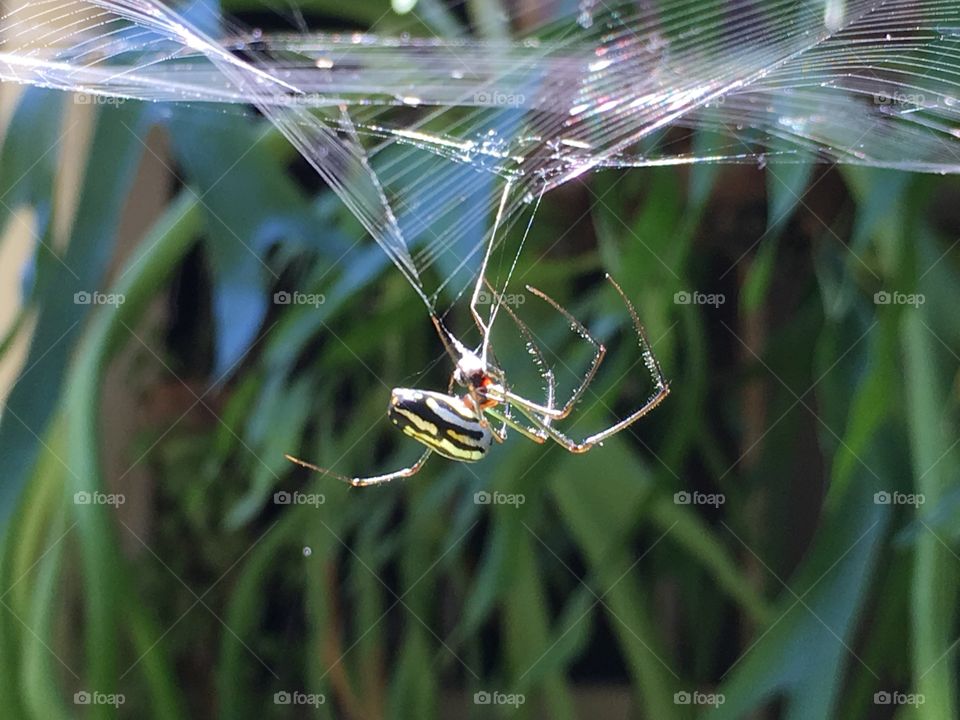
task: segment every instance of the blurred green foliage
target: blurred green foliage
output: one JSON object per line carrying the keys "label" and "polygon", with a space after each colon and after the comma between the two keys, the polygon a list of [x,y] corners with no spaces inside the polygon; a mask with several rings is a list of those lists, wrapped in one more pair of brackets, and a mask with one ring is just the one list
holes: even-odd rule
{"label": "blurred green foliage", "polygon": [[[601,375],[565,429],[579,437],[640,405],[649,389],[625,310],[600,278],[609,269],[636,304],[672,385],[673,395],[647,419],[583,457],[514,436],[474,467],[433,458],[414,479],[359,491],[289,465],[285,451],[351,475],[385,472],[411,462],[420,448],[394,431],[383,414],[391,386],[445,387],[450,368],[422,306],[402,278],[324,188],[306,190],[291,171],[292,151],[263,121],[188,108],[168,115],[133,103],[99,110],[66,250],[52,250],[54,191],[64,95],[28,90],[20,100],[0,155],[0,221],[23,205],[35,209],[37,245],[24,285],[24,317],[0,348],[29,335],[30,351],[0,422],[4,543],[0,566],[0,697],[8,717],[343,717],[578,716],[574,699],[584,686],[628,686],[635,717],[955,718],[958,503],[957,398],[958,322],[957,183],[952,179],[806,165],[724,169],[707,166],[602,173],[544,199],[512,286],[519,295],[527,282],[552,294],[612,348]],[[164,126],[182,185],[122,269],[108,274],[122,210],[150,127]],[[105,372],[123,349],[138,357],[125,381],[131,398],[166,411],[148,413],[124,458],[156,480],[148,489],[105,474],[102,456],[116,429],[100,406]],[[567,393],[590,361],[590,350],[555,312],[527,294],[517,310],[542,343]],[[528,396],[540,393],[538,376],[510,322],[500,317],[496,355]],[[290,288],[324,297],[316,305],[277,305],[273,293]],[[124,705],[77,705],[75,692],[123,693]],[[477,705],[472,696],[485,692],[523,695],[520,707]],[[75,292],[122,293],[118,306],[78,305]],[[124,506],[78,503],[76,493],[124,493]],[[276,692],[324,697],[314,708],[278,704]],[[317,505],[277,503],[277,492],[313,494]],[[447,321],[470,338],[465,307],[456,307]],[[496,493],[517,503],[477,503],[477,493]],[[714,305],[686,302],[696,293],[723,297]],[[167,300],[163,321],[149,320],[158,298]],[[134,523],[128,506],[146,507],[147,522]],[[697,703],[718,692],[724,703],[714,708]],[[897,301],[919,293],[923,304]]]}

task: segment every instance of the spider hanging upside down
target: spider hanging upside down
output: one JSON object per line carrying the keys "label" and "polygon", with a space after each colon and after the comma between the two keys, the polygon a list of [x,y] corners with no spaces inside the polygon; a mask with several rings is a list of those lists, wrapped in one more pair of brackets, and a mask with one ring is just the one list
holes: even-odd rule
{"label": "spider hanging upside down", "polygon": [[[481,316],[478,308],[483,286],[493,289],[485,277],[497,233],[513,181],[505,183],[497,214],[469,305],[483,341],[476,351],[471,351],[445,328],[426,296],[420,295],[429,306],[431,319],[445,348],[455,365],[446,393],[406,388],[394,388],[387,410],[389,419],[406,434],[428,448],[410,467],[382,475],[367,477],[347,477],[288,455],[287,459],[306,468],[336,477],[354,486],[375,485],[415,475],[433,452],[452,460],[470,463],[481,460],[494,442],[505,442],[508,427],[541,444],[551,439],[573,453],[584,453],[632,424],[657,406],[670,392],[635,309],[619,286],[610,276],[606,276],[627,307],[637,333],[644,361],[656,388],[644,405],[617,423],[578,442],[553,427],[552,422],[568,416],[595,375],[607,351],[577,319],[542,291],[527,285],[526,289],[548,303],[568,321],[572,329],[595,348],[594,358],[586,374],[567,402],[560,409],[554,406],[555,380],[530,330],[495,293],[487,322]],[[544,374],[547,396],[545,404],[540,404],[510,391],[503,371],[491,360],[490,334],[498,311],[502,307],[512,319]],[[529,425],[511,416],[510,408],[516,408]],[[519,247],[504,287],[508,284],[520,252]],[[466,389],[462,397],[453,394],[455,384]],[[500,422],[499,429],[491,426],[489,417]],[[520,249],[526,240],[525,232]]]}
{"label": "spider hanging upside down", "polygon": [[[510,308],[501,302],[496,303],[487,322],[481,318],[477,306],[484,278],[485,263],[473,292],[471,313],[484,338],[479,349],[471,351],[449,332],[433,312],[431,318],[446,349],[455,363],[447,393],[406,388],[393,389],[388,407],[388,418],[407,435],[426,446],[426,450],[414,464],[398,471],[371,477],[346,477],[288,455],[287,459],[307,468],[336,477],[354,486],[373,485],[411,476],[418,472],[432,453],[457,461],[471,463],[481,460],[494,441],[504,442],[508,426],[541,445],[549,438],[573,453],[584,453],[632,424],[657,406],[669,394],[669,389],[634,308],[617,283],[607,274],[608,280],[626,304],[638,336],[645,364],[654,381],[655,391],[644,405],[615,424],[578,442],[568,437],[552,426],[552,421],[566,418],[591,382],[606,352],[605,347],[592,337],[584,326],[554,300],[538,289],[528,286],[527,290],[544,300],[565,317],[576,331],[596,348],[594,358],[582,382],[561,409],[554,407],[554,381],[552,373],[546,369],[547,403],[543,405],[511,392],[501,369],[488,360],[490,331],[498,307],[502,306],[515,322],[531,351],[545,368],[543,357],[530,332]],[[523,424],[509,413],[515,407],[529,424]],[[462,397],[452,394],[455,383],[466,389]],[[488,416],[501,424],[499,428],[491,426]]]}

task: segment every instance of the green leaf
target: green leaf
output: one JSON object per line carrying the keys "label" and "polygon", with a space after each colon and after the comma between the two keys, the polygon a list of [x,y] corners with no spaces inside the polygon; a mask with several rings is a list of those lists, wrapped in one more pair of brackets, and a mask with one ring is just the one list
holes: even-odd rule
{"label": "green leaf", "polygon": [[[913,632],[913,663],[918,692],[925,697],[924,714],[930,717],[955,717],[957,712],[956,697],[956,660],[953,652],[960,562],[952,548],[927,525],[928,532],[920,534],[916,542],[911,613]],[[923,307],[906,309],[904,313],[903,349],[905,358],[909,424],[916,492],[924,494],[926,504],[933,508],[955,484],[960,460],[956,451],[957,428],[952,422],[945,426],[940,418],[943,399],[949,392],[953,373],[945,370],[936,360],[943,350],[925,320],[926,312]]]}
{"label": "green leaf", "polygon": [[[97,314],[72,366],[66,401],[68,436],[69,498],[77,492],[106,492],[99,455],[100,386],[109,357],[118,344],[128,338],[127,326],[132,325],[192,243],[199,218],[197,205],[189,197],[173,204],[157,223],[114,290],[125,297],[125,302]],[[85,623],[88,675],[91,690],[113,693],[118,677],[116,652],[120,601],[129,587],[124,567],[119,558],[116,530],[106,505],[73,504],[71,508],[77,524],[85,586]],[[155,665],[149,677],[160,683],[151,686],[159,715],[170,716],[169,707],[163,703],[170,695],[171,682],[157,674]],[[110,706],[93,706],[94,715],[109,716]]]}
{"label": "green leaf", "polygon": [[762,242],[756,254],[750,264],[748,274],[743,284],[741,292],[741,304],[746,312],[755,312],[760,308],[767,296],[774,274],[779,243],[776,235]]}
{"label": "green leaf", "polygon": [[4,228],[9,220],[11,212],[24,205],[32,207],[37,214],[36,237],[46,236],[52,210],[53,183],[59,157],[64,93],[28,87],[22,94],[6,131],[0,161],[0,228]]}
{"label": "green leaf", "polygon": [[[591,577],[587,580],[598,597],[603,598],[603,607],[618,638],[643,706],[651,717],[670,718],[678,716],[678,709],[673,700],[677,677],[650,612],[649,599],[643,592],[636,561],[627,542],[638,527],[649,485],[647,470],[627,452],[621,438],[604,443],[603,451],[589,454],[590,469],[586,469],[579,456],[566,456],[559,464],[551,488],[564,522],[575,539],[591,569]],[[587,485],[582,482],[583,476],[603,478],[603,482]],[[669,530],[660,537],[669,536]]]}
{"label": "green leaf", "polygon": [[317,243],[318,214],[286,172],[285,157],[272,149],[267,141],[271,134],[266,123],[232,122],[229,133],[222,130],[222,116],[202,110],[181,110],[169,121],[175,155],[186,170],[187,178],[204,211],[209,238],[208,249],[214,277],[213,305],[217,345],[214,377],[218,382],[234,371],[257,337],[268,308],[270,290],[280,279],[279,270],[267,262],[268,250],[277,243],[288,249]]}
{"label": "green leaf", "polygon": [[858,663],[853,651],[856,623],[881,546],[888,520],[888,507],[873,503],[873,485],[861,469],[859,480],[847,495],[843,504],[824,521],[807,559],[783,593],[773,622],[756,630],[756,640],[748,645],[719,689],[726,701],[710,717],[738,719],[748,715],[776,696],[783,696],[788,720],[815,720],[835,716],[833,709],[838,700],[845,665]]}
{"label": "green leaf", "polygon": [[[521,707],[523,714],[532,715],[536,711],[531,705],[533,699],[518,691],[525,686],[526,676],[533,673],[544,656],[554,650],[554,640],[548,624],[547,604],[543,585],[539,580],[541,574],[530,542],[522,542],[516,548],[518,574],[504,603],[503,634],[506,645],[505,659],[508,667],[508,683],[506,687],[484,688],[489,692],[495,690],[506,695],[525,695],[525,701]],[[538,673],[542,699],[550,718],[572,718],[573,703],[564,681],[562,672],[558,670],[544,672],[542,668]]]}
{"label": "green leaf", "polygon": [[[144,110],[139,104],[129,103],[99,113],[85,172],[76,215],[72,224],[70,243],[63,258],[54,258],[47,249],[42,249],[38,266],[37,287],[40,306],[23,372],[9,396],[0,427],[0,453],[5,463],[5,481],[0,488],[0,529],[4,528],[38,453],[39,438],[45,431],[59,398],[70,355],[91,305],[75,302],[75,293],[99,291],[113,252],[122,208],[143,148],[138,133],[143,131]],[[45,241],[48,248],[51,240],[48,225]],[[29,94],[30,101],[36,101],[36,96]]]}

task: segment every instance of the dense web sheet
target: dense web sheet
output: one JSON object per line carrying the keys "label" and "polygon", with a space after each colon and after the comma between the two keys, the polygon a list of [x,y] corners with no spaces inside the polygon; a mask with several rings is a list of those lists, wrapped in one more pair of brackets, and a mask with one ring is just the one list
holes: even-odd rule
{"label": "dense web sheet", "polygon": [[[933,172],[960,172],[960,4],[952,0],[773,0],[762,3],[691,0],[582,5],[568,16],[557,16],[553,5],[530,6],[515,22],[526,37],[513,42],[354,33],[266,35],[241,31],[217,18],[186,16],[154,0],[44,0],[15,7],[2,20],[0,79],[54,88],[153,101],[225,104],[256,107],[284,133],[364,225],[431,308],[444,286],[460,293],[476,270],[493,226],[502,235],[524,218],[545,191],[599,168],[706,162],[835,162]],[[713,131],[695,145],[672,128]],[[528,18],[534,13],[550,20],[534,26]]]}

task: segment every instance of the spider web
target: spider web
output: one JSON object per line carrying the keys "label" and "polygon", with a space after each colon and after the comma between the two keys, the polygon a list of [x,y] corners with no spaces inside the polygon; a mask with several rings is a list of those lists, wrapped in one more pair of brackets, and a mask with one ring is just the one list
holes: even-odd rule
{"label": "spider web", "polygon": [[[453,298],[462,293],[478,270],[494,226],[499,240],[530,213],[541,194],[596,170],[669,164],[828,162],[953,174],[960,170],[960,5],[949,0],[774,0],[762,3],[691,0],[584,4],[565,14],[549,3],[533,3],[510,19],[523,36],[520,40],[423,37],[427,26],[412,22],[420,34],[300,33],[268,35],[243,30],[212,12],[184,14],[155,0],[43,0],[16,7],[0,19],[0,79],[71,91],[157,102],[255,107],[281,131],[345,203],[432,310],[445,288]],[[675,127],[701,132],[695,145],[676,135]]]}

